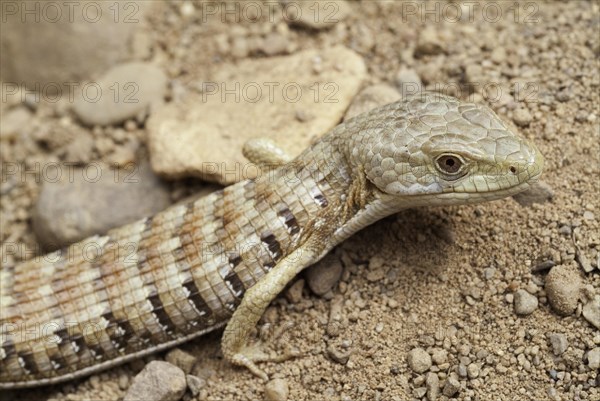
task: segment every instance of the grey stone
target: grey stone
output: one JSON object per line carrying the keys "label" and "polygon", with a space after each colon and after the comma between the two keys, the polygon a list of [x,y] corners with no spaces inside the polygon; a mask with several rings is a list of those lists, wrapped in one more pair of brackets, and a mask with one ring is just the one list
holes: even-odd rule
{"label": "grey stone", "polygon": [[114,170],[103,164],[93,164],[83,168],[59,169],[61,179],[54,182],[44,181],[32,215],[32,224],[36,236],[45,249],[54,250],[96,234],[103,234],[111,229],[164,210],[171,203],[168,189],[150,170],[148,163],[143,163],[130,169]]}
{"label": "grey stone", "polygon": [[110,125],[120,123],[128,119],[136,118],[141,114],[145,114],[163,104],[168,82],[167,77],[161,69],[149,63],[133,62],[113,67],[102,77],[98,81],[93,88],[88,91],[82,91],[75,101],[74,112],[83,123],[90,125]]}
{"label": "grey stone", "polygon": [[553,353],[554,355],[558,356],[564,353],[568,347],[568,342],[565,334],[561,333],[548,333],[548,339],[552,347]]}
{"label": "grey stone", "polygon": [[408,354],[408,364],[411,369],[417,373],[423,373],[429,369],[432,365],[431,356],[422,348],[413,348]]}
{"label": "grey stone", "polygon": [[309,287],[315,294],[322,296],[332,289],[338,282],[341,276],[343,269],[343,267],[339,257],[334,253],[330,253],[320,261],[306,269],[305,274],[306,280]]}
{"label": "grey stone", "polygon": [[519,315],[528,315],[532,313],[538,306],[538,298],[524,290],[521,289],[516,291],[514,295],[514,304],[515,312]]}
{"label": "grey stone", "polygon": [[514,199],[522,206],[530,206],[536,203],[543,203],[548,202],[552,200],[554,196],[554,191],[545,181],[539,181],[534,184],[527,190],[519,193],[513,196],[513,200]]}
{"label": "grey stone", "polygon": [[167,362],[161,361],[152,361],[134,378],[132,384],[125,395],[124,401],[176,401],[180,399],[185,392],[187,386],[185,373],[179,368]]}

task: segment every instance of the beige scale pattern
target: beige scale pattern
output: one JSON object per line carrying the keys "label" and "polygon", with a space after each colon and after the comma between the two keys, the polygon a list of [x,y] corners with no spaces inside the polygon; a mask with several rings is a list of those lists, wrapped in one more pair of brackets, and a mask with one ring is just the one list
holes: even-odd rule
{"label": "beige scale pattern", "polygon": [[[267,146],[252,157],[264,169],[258,179],[243,181],[188,204],[174,206],[158,214],[111,231],[104,236],[94,236],[61,251],[0,270],[0,389],[40,386],[78,378],[139,357],[171,347],[228,324],[222,342],[224,356],[233,363],[243,365],[262,378],[268,377],[253,364],[266,359],[245,346],[250,332],[269,303],[298,272],[322,257],[334,246],[367,225],[407,207],[472,203],[502,198],[526,189],[540,176],[544,160],[534,145],[515,134],[489,108],[438,94],[425,93],[365,113],[337,126],[290,163],[280,150]],[[449,155],[460,164],[459,174],[447,174],[439,165],[440,157]]]}

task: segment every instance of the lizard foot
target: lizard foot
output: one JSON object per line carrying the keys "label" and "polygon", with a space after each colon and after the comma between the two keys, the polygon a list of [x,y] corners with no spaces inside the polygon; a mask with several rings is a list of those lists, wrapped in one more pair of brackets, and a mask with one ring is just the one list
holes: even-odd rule
{"label": "lizard foot", "polygon": [[253,374],[266,381],[268,380],[268,375],[256,365],[256,363],[263,362],[281,362],[300,355],[300,351],[287,349],[283,353],[274,354],[266,353],[263,349],[263,345],[260,341],[256,343],[243,346],[241,350],[230,357],[231,362],[237,365],[247,367]]}

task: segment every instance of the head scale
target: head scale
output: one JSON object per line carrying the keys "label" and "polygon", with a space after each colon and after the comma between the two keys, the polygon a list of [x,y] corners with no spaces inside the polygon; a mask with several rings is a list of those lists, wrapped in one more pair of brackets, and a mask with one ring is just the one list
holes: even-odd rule
{"label": "head scale", "polygon": [[428,205],[478,202],[500,198],[514,194],[526,189],[539,178],[543,167],[543,158],[538,149],[504,124],[492,110],[485,106],[462,102],[455,98],[435,93],[426,92],[372,111],[368,119],[359,117],[346,123],[354,128],[349,152],[352,162],[362,167],[368,179],[381,191],[381,195],[404,198],[412,205],[424,204]]}

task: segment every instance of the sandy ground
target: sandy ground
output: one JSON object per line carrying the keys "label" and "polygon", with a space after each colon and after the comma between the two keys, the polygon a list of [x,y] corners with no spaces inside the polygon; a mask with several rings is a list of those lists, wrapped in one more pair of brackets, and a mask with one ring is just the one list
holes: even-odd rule
{"label": "sandy ground", "polygon": [[[504,14],[496,20],[475,12],[472,20],[456,21],[447,16],[436,23],[419,11],[406,17],[402,2],[350,2],[350,15],[327,30],[293,28],[284,32],[285,40],[295,49],[343,44],[361,54],[368,66],[368,84],[386,82],[394,85],[400,68],[415,70],[427,88],[444,89],[460,97],[486,101],[474,83],[496,83],[501,89],[522,88],[491,105],[504,120],[519,123],[521,134],[535,141],[547,160],[543,179],[555,194],[551,201],[525,207],[510,199],[474,206],[410,210],[385,219],[352,237],[340,246],[345,272],[330,297],[318,297],[305,287],[299,300],[282,296],[269,309],[270,320],[279,325],[290,322],[293,326],[284,339],[305,354],[283,363],[263,365],[271,377],[283,378],[289,387],[289,400],[403,400],[436,398],[425,392],[436,375],[442,391],[448,376],[457,376],[460,387],[453,397],[459,400],[600,400],[598,372],[589,366],[586,353],[600,345],[600,333],[582,317],[583,295],[573,315],[561,316],[550,307],[544,286],[548,270],[532,271],[544,261],[576,266],[586,294],[600,293],[599,254],[599,86],[598,59],[600,52],[598,3],[575,1],[563,3],[528,2],[517,6],[519,16],[509,3],[500,2]],[[219,50],[219,40],[229,35],[244,36],[277,29],[272,22],[242,22],[234,29],[234,22],[198,24],[183,17],[180,2],[152,15],[152,40],[166,51],[162,66],[170,77],[187,86],[205,66],[224,68],[237,59],[235,53]],[[223,362],[217,332],[180,348],[199,358],[193,372],[207,382],[196,397],[188,391],[184,400],[241,400],[264,399],[265,386],[248,372]],[[132,378],[145,364],[138,361],[86,379],[49,388],[7,393],[7,400],[115,400],[123,397]],[[2,240],[32,246],[37,242],[30,226],[30,215],[40,184],[30,180],[2,194]],[[33,140],[2,143],[2,162],[56,159],[59,147]],[[428,372],[416,373],[407,363],[407,353],[418,346],[437,356]],[[539,307],[526,317],[515,314],[513,293],[523,288],[538,299]],[[47,103],[34,109],[39,121],[55,128],[69,111]],[[565,333],[569,347],[557,356],[548,340],[548,333]],[[341,307],[340,328],[328,333],[330,310],[335,302]],[[346,349],[351,353],[346,364],[333,361],[327,347]],[[575,260],[578,253],[584,254],[596,269],[586,274]],[[181,196],[181,186],[190,186],[190,180],[171,185]],[[426,40],[441,47],[428,53]],[[446,86],[450,82],[461,85],[458,91]],[[265,57],[257,53],[242,57]]]}

